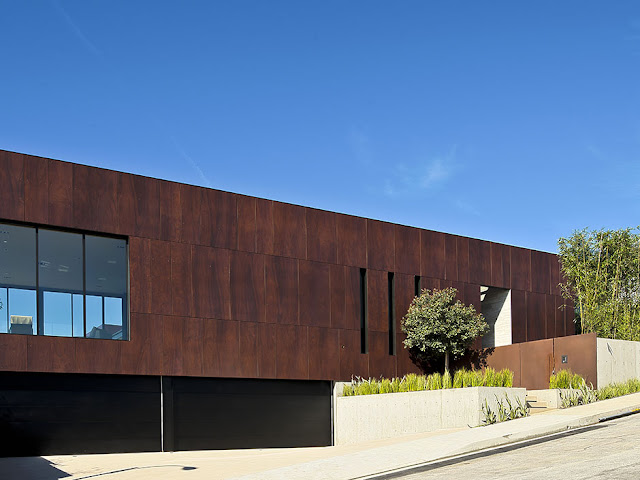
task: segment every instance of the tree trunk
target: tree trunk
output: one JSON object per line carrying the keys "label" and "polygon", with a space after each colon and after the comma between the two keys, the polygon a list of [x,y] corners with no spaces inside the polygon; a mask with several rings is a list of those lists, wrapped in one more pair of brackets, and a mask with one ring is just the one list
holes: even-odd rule
{"label": "tree trunk", "polygon": [[447,350],[445,353],[445,373],[449,372],[449,353]]}

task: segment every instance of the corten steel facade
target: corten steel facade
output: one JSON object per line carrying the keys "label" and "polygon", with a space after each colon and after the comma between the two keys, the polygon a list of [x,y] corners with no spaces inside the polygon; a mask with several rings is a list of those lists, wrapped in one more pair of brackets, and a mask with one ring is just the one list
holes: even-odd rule
{"label": "corten steel facade", "polygon": [[[560,272],[557,255],[209,189],[0,150],[0,221],[126,237],[129,251],[129,341],[0,334],[0,371],[295,380],[350,380],[353,376],[370,377],[402,375],[416,370],[403,347],[400,321],[416,291],[416,275],[424,288],[457,287],[461,300],[480,308],[480,285],[511,289],[512,343],[574,334],[572,309],[559,309],[564,302],[559,293]],[[367,353],[361,353],[361,272],[366,272]],[[390,354],[390,318],[394,320],[395,355]],[[390,272],[393,276],[394,301],[389,300]],[[389,305],[395,305],[395,312],[390,316]]]}

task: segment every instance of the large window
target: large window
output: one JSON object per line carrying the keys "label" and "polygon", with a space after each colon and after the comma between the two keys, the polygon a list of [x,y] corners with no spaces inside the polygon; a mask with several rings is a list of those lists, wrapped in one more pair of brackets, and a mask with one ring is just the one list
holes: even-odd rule
{"label": "large window", "polygon": [[128,339],[128,313],[127,290],[128,269],[126,240],[46,229],[5,224],[0,224],[0,333],[6,333],[111,339]]}

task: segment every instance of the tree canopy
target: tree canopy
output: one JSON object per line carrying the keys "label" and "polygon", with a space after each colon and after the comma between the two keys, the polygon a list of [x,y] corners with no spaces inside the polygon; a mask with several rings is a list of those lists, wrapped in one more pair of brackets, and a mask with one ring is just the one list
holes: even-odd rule
{"label": "tree canopy", "polygon": [[580,332],[585,333],[595,332],[600,337],[629,340],[640,340],[640,236],[636,227],[617,230],[576,230],[570,237],[558,239],[559,254],[564,282],[560,284],[562,295],[573,300],[576,306]]}
{"label": "tree canopy", "polygon": [[407,337],[404,341],[404,347],[429,358],[445,357],[445,371],[448,371],[450,355],[457,357],[463,355],[471,345],[475,338],[487,332],[488,326],[481,313],[477,313],[473,305],[466,306],[456,299],[457,290],[453,287],[440,290],[436,289],[432,290],[423,289],[420,295],[415,297],[402,321],[402,331],[406,333]]}

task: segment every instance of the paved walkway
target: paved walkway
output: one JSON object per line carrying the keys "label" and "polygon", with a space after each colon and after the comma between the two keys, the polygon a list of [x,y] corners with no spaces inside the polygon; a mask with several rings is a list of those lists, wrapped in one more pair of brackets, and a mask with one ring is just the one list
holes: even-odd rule
{"label": "paved walkway", "polygon": [[640,410],[640,393],[562,410],[552,410],[529,417],[488,426],[441,431],[351,446],[285,449],[242,450],[123,454],[10,458],[0,459],[0,479],[38,480],[65,479],[71,480],[90,479],[100,480],[159,479],[222,479],[241,478],[245,480],[296,479],[365,479],[485,449],[509,444],[598,423],[602,418]]}

